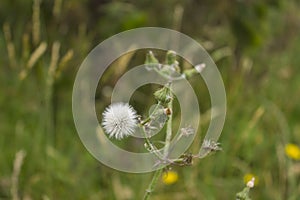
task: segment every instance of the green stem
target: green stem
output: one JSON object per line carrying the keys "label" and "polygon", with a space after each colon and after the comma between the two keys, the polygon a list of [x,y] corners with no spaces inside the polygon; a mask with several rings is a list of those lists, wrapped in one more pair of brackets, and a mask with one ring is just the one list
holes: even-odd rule
{"label": "green stem", "polygon": [[159,150],[152,144],[149,138],[146,133],[143,129],[144,128],[141,128],[144,135],[144,136],[146,143],[148,146],[152,151],[152,153],[154,153],[158,158],[162,160],[163,158],[162,154],[160,154]]}
{"label": "green stem", "polygon": [[[172,111],[173,104],[173,100],[172,98],[168,104],[168,108],[171,110],[171,114],[169,116],[167,124],[166,138],[165,140],[164,157],[167,158],[169,153],[169,149],[172,135],[172,126],[173,110]],[[170,84],[170,88],[171,90],[171,86]]]}
{"label": "green stem", "polygon": [[160,176],[161,176],[163,169],[161,169],[163,168],[159,169],[156,171],[155,172],[153,177],[145,193],[143,200],[148,200],[156,185]]}
{"label": "green stem", "polygon": [[147,119],[144,120],[141,124],[141,125],[145,125],[147,122],[151,121],[151,118],[153,115],[161,105],[161,104],[159,101],[158,104],[157,104],[152,112]]}
{"label": "green stem", "polygon": [[[147,200],[149,199],[151,194],[154,190],[156,185],[157,185],[158,180],[161,175],[163,171],[163,168],[159,168],[161,169],[156,170],[152,179],[145,193],[143,200]],[[171,113],[169,116],[167,124],[167,128],[166,135],[164,153],[164,157],[165,159],[168,157],[170,144],[172,135],[172,112]],[[168,108],[172,109],[170,110],[172,111],[173,100],[172,98],[168,104]],[[171,88],[171,85],[170,86]]]}
{"label": "green stem", "polygon": [[154,68],[155,73],[156,72],[163,77],[168,80],[172,79],[173,80],[181,80],[185,78],[182,76],[174,77],[170,78],[171,76],[166,74],[162,72],[161,71],[161,70]]}

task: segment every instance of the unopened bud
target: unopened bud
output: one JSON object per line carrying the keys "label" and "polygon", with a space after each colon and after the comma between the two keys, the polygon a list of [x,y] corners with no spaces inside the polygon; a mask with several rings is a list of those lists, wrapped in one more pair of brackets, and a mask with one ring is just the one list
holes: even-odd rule
{"label": "unopened bud", "polygon": [[156,99],[157,100],[162,103],[165,104],[169,103],[172,98],[171,92],[169,88],[168,87],[164,87],[160,89],[155,92],[154,91],[154,95]]}
{"label": "unopened bud", "polygon": [[183,75],[187,78],[193,77],[191,76],[198,74],[202,72],[206,66],[205,63],[201,63],[203,64],[199,64],[194,67],[195,68],[185,70],[183,74],[185,74]]}
{"label": "unopened bud", "polygon": [[176,62],[176,52],[171,50],[167,52],[166,57],[166,64],[171,65],[175,64]]}
{"label": "unopened bud", "polygon": [[150,68],[150,69],[154,67],[159,65],[159,62],[154,55],[152,51],[149,51],[146,56],[146,60],[145,63],[146,67]]}

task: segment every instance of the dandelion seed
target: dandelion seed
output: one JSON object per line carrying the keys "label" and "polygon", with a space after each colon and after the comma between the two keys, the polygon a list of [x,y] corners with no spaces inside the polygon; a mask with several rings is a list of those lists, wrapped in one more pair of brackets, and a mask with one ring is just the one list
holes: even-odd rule
{"label": "dandelion seed", "polygon": [[117,139],[121,139],[125,137],[129,136],[133,134],[135,129],[137,126],[137,119],[138,117],[136,112],[129,104],[121,103],[114,103],[107,107],[103,113],[103,118],[102,125],[105,131],[109,136],[111,138],[113,137]]}

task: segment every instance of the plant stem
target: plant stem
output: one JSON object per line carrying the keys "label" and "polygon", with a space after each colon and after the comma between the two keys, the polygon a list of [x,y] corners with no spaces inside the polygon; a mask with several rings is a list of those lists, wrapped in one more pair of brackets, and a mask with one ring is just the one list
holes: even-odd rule
{"label": "plant stem", "polygon": [[[168,157],[170,144],[172,135],[172,112],[171,113],[169,116],[167,124],[166,138],[165,141],[164,158],[165,159]],[[156,170],[152,179],[145,193],[143,200],[148,200],[155,187],[157,183],[159,178],[161,175],[163,171],[163,168],[159,168],[161,169]],[[172,109],[170,110],[172,111],[173,100],[172,98],[168,104],[168,108]],[[171,89],[171,85],[170,83],[170,87]]]}
{"label": "plant stem", "polygon": [[[172,111],[173,104],[173,100],[172,97],[169,103],[168,102],[168,107],[171,111],[171,112],[168,119],[167,126],[166,136],[165,143],[164,154],[164,158],[167,158],[169,153],[169,149],[172,135],[172,126],[173,110]],[[171,89],[171,84],[170,86],[170,91]]]}
{"label": "plant stem", "polygon": [[141,125],[145,125],[147,122],[151,121],[151,118],[153,115],[161,105],[161,104],[159,101],[158,104],[157,104],[152,112],[147,119],[144,120],[141,124]]}
{"label": "plant stem", "polygon": [[156,170],[152,179],[147,189],[146,190],[143,200],[148,200],[156,185],[160,176],[161,176],[163,170],[162,168],[157,170]]}
{"label": "plant stem", "polygon": [[145,131],[142,129],[142,133],[143,132],[146,143],[150,149],[152,153],[154,153],[158,158],[162,160],[163,158],[163,156],[158,150],[151,142]]}

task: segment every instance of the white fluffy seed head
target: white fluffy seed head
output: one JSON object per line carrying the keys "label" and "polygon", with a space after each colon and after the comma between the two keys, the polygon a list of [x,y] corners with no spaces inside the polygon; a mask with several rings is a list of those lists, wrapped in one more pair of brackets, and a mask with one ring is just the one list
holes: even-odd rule
{"label": "white fluffy seed head", "polygon": [[102,125],[105,131],[111,139],[113,137],[117,139],[121,139],[125,137],[129,136],[133,134],[137,125],[137,114],[136,112],[129,104],[125,103],[114,103],[112,104],[106,108],[102,115],[103,115]]}

